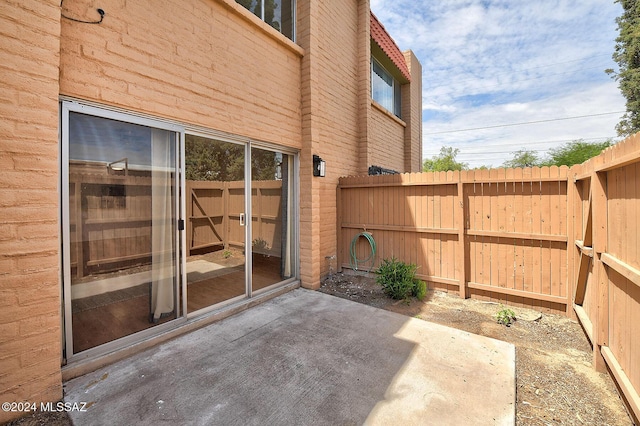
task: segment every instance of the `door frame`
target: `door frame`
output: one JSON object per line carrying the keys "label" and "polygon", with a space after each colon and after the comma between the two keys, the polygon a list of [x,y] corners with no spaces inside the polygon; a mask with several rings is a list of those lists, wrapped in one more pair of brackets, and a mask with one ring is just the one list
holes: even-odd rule
{"label": "door frame", "polygon": [[[251,147],[264,149],[289,155],[293,165],[293,175],[289,190],[292,194],[291,219],[291,237],[295,247],[291,254],[293,276],[254,293],[256,297],[277,288],[300,281],[300,256],[299,249],[300,231],[299,212],[300,188],[300,150],[210,129],[181,123],[175,120],[159,119],[149,115],[65,96],[60,96],[59,188],[60,206],[59,210],[61,246],[60,271],[62,310],[62,364],[70,366],[84,360],[88,361],[155,338],[164,333],[175,331],[195,321],[200,321],[230,304],[253,297],[251,280],[252,268],[251,243],[252,239],[251,220]],[[245,221],[245,248],[249,250],[245,260],[245,295],[192,313],[187,312],[186,254],[187,250],[186,231],[176,226],[176,319],[169,321],[74,354],[72,328],[70,241],[69,182],[69,112],[79,113],[176,132],[176,169],[174,185],[177,219],[184,221],[186,217],[185,138],[187,133],[223,141],[244,145],[245,157],[245,217],[250,219],[247,226]]]}
{"label": "door frame", "polygon": [[176,318],[143,330],[77,353],[73,353],[73,337],[71,283],[71,262],[69,258],[71,251],[70,229],[69,186],[69,116],[72,112],[144,126],[174,132],[176,136],[175,157],[175,169],[173,187],[176,195],[174,208],[179,219],[184,216],[183,206],[181,206],[178,188],[184,165],[184,159],[179,149],[184,143],[184,127],[178,124],[85,104],[72,100],[61,100],[60,113],[60,126],[61,130],[60,141],[60,186],[61,204],[60,208],[62,249],[61,254],[63,316],[63,362],[68,363],[99,356],[131,345],[174,328],[186,321],[184,300],[182,305],[178,303],[181,286],[183,288],[180,257],[181,247],[184,247],[184,234],[176,223],[174,236],[176,243],[174,263],[176,269],[174,295],[175,299]]}

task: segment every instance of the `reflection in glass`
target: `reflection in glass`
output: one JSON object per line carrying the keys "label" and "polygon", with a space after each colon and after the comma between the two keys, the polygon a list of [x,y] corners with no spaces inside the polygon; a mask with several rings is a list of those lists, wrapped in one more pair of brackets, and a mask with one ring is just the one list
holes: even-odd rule
{"label": "reflection in glass", "polygon": [[74,112],[69,113],[69,219],[71,278],[71,295],[73,342],[73,353],[79,352],[137,332],[176,317],[177,297],[176,258],[176,176],[175,169],[176,133],[168,131]]}
{"label": "reflection in glass", "polygon": [[265,0],[263,5],[263,0],[235,0],[240,4],[278,31],[290,39],[294,40],[294,30],[293,25],[295,5],[295,0]]}
{"label": "reflection in glass", "polygon": [[255,291],[277,283],[293,276],[292,254],[291,207],[292,203],[291,176],[293,176],[293,162],[290,155],[256,148],[252,148],[251,153],[252,179],[252,194],[251,198],[252,206],[252,290]]}
{"label": "reflection in glass", "polygon": [[188,134],[185,138],[185,163],[187,218],[186,228],[187,238],[187,312],[193,312],[246,294],[245,257],[245,227],[243,223],[245,208],[245,193],[244,170],[245,164],[244,145],[230,143]]}

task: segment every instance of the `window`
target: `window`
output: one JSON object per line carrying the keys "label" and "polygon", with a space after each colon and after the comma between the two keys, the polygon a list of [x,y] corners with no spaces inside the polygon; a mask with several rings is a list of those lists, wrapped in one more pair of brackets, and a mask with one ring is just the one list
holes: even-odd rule
{"label": "window", "polygon": [[287,37],[288,38],[295,41],[294,32],[295,6],[295,0],[235,0],[241,5]]}
{"label": "window", "polygon": [[372,70],[371,75],[372,93],[372,97],[375,101],[398,117],[401,118],[401,100],[400,83],[376,60],[372,58]]}

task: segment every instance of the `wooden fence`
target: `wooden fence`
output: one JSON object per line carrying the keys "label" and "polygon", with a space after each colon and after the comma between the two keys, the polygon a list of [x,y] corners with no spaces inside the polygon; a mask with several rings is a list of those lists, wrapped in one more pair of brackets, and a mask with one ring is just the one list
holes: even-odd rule
{"label": "wooden fence", "polygon": [[[189,256],[217,246],[227,249],[231,246],[244,247],[244,229],[240,223],[240,216],[244,211],[244,201],[245,187],[244,182],[228,182],[186,181],[187,205],[187,248]],[[252,186],[252,216],[251,220],[254,252],[280,256],[282,224],[282,181],[253,181]],[[249,225],[247,217],[245,225]]]}
{"label": "wooden fence", "polygon": [[568,168],[510,169],[355,177],[341,179],[339,187],[339,265],[350,268],[350,250],[353,242],[359,259],[367,258],[370,248],[364,239],[353,240],[363,230],[371,231],[377,244],[377,265],[383,259],[393,257],[418,265],[418,276],[429,283],[430,287],[459,292],[462,297],[470,296],[522,305],[532,305],[546,310],[565,312],[570,304],[567,292],[567,195]]}
{"label": "wooden fence", "polygon": [[366,239],[358,236],[365,230],[372,233],[377,245],[375,263],[359,263],[358,269],[374,269],[383,259],[394,257],[418,266],[418,276],[434,288],[457,292],[462,298],[471,297],[568,315],[578,317],[594,346],[594,366],[602,371],[608,366],[637,419],[640,413],[640,239],[638,222],[640,216],[640,134],[618,144],[581,166],[521,169],[505,169],[340,178],[337,192],[338,214],[338,266],[353,268],[357,263],[353,259],[366,259],[372,250]]}
{"label": "wooden fence", "polygon": [[640,417],[640,228],[640,134],[606,150],[603,154],[571,169],[573,182],[570,206],[573,214],[572,241],[574,245],[570,253],[569,265],[573,272],[570,287],[576,313],[594,348],[594,365],[600,370],[608,369],[615,379],[637,421]]}
{"label": "wooden fence", "polygon": [[[126,174],[109,174],[105,165],[85,164],[73,164],[70,174],[70,257],[72,269],[76,281],[92,275],[134,266],[145,265],[151,263],[152,180],[149,172],[130,172]],[[244,229],[240,225],[240,215],[244,210],[244,182],[206,182],[186,181],[187,209],[186,231],[189,255],[203,253],[216,247],[244,247]],[[254,252],[280,256],[282,224],[282,181],[253,181],[252,186],[252,202],[253,218],[246,218],[246,225],[252,224]]]}
{"label": "wooden fence", "polygon": [[70,191],[69,209],[70,221],[70,254],[71,266],[76,278],[80,279],[97,272],[111,271],[127,265],[150,263],[151,255],[151,178],[149,173],[113,175],[108,173],[106,166],[92,164],[74,163],[71,168],[69,177]]}

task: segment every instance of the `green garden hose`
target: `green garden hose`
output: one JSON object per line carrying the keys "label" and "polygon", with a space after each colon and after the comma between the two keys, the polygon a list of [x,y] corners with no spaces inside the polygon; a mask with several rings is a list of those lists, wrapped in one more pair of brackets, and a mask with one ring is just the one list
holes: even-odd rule
{"label": "green garden hose", "polygon": [[[372,270],[375,263],[376,247],[376,243],[371,233],[365,231],[355,236],[352,240],[350,248],[350,265],[353,270],[358,271],[358,264],[364,263],[371,262],[369,269],[365,272],[369,272]],[[357,259],[356,247],[358,240],[363,236],[369,243],[371,250],[369,256],[364,259]]]}

